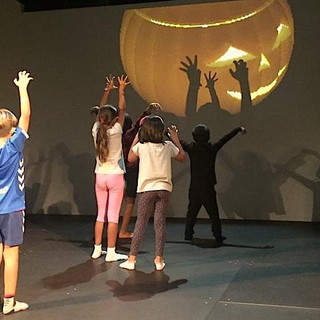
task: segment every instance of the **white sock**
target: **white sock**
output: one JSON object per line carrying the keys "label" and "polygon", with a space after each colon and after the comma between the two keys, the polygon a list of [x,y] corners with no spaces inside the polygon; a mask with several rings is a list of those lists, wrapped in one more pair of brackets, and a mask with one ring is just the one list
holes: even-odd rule
{"label": "white sock", "polygon": [[120,264],[119,267],[125,269],[130,270],[134,270],[135,268],[135,266],[136,262],[129,262],[127,259],[126,261]]}
{"label": "white sock", "polygon": [[4,298],[3,308],[3,312],[4,314],[8,314],[12,312],[16,312],[23,311],[29,308],[28,304],[23,302],[15,301],[14,297],[10,297],[12,298]]}
{"label": "white sock", "polygon": [[102,254],[102,246],[101,244],[99,245],[94,245],[94,249],[92,254],[91,257],[91,258],[95,259],[99,258]]}
{"label": "white sock", "polygon": [[123,254],[119,254],[115,252],[115,248],[109,248],[108,246],[105,261],[110,262],[121,260],[124,260],[128,258],[128,256]]}
{"label": "white sock", "polygon": [[107,254],[115,254],[115,247],[112,248],[108,247],[107,250]]}
{"label": "white sock", "polygon": [[4,298],[3,307],[3,313],[6,314],[7,314],[13,311],[14,307],[14,297],[10,297],[12,298]]}

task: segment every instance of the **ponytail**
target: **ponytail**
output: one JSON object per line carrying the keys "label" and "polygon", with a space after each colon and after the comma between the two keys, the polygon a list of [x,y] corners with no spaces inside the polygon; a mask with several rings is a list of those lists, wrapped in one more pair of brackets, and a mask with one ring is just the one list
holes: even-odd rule
{"label": "ponytail", "polygon": [[100,122],[100,125],[97,133],[96,142],[96,155],[99,159],[102,162],[106,162],[109,153],[108,144],[108,136],[107,132],[108,128],[106,128],[106,125]]}
{"label": "ponytail", "polygon": [[113,120],[117,117],[118,113],[117,109],[111,105],[107,105],[100,108],[98,116],[99,126],[97,133],[96,140],[96,155],[101,162],[106,162],[109,154],[108,143],[108,131],[111,127],[110,125]]}

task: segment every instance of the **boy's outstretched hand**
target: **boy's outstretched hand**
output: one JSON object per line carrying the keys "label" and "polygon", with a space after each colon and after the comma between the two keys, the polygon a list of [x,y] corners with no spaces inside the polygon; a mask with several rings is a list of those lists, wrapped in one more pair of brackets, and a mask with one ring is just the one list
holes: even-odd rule
{"label": "boy's outstretched hand", "polygon": [[27,88],[28,85],[31,79],[32,81],[33,79],[27,71],[21,71],[18,73],[18,77],[13,80],[14,83],[17,87],[22,88]]}
{"label": "boy's outstretched hand", "polygon": [[240,127],[241,131],[239,131],[243,134],[246,134],[247,132],[246,128],[242,127]]}

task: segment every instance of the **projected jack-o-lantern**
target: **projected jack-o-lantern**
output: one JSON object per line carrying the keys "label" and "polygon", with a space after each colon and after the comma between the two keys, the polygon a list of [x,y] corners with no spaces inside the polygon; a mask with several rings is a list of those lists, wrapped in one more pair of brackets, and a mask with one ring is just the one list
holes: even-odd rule
{"label": "projected jack-o-lantern", "polygon": [[[219,80],[215,86],[221,103],[221,107],[232,113],[239,113],[241,96],[239,85],[230,75],[229,69],[233,67],[233,61],[241,59],[247,62],[252,101],[254,105],[266,97],[281,81],[288,67],[293,47],[293,21],[290,8],[285,0],[244,0],[214,3],[155,8],[129,10],[125,12],[122,23],[120,38],[120,45],[121,57],[124,68],[136,91],[148,102],[157,101],[168,111],[180,115],[184,115],[185,104],[188,81],[184,73],[179,70],[180,63],[187,56],[198,55],[198,66],[202,73],[212,70],[217,73]],[[210,101],[210,94],[203,84],[199,91],[198,107]]]}

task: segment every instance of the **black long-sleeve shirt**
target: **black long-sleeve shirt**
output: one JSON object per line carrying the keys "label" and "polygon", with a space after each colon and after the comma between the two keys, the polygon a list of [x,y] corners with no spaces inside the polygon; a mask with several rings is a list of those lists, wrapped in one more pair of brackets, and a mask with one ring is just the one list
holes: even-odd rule
{"label": "black long-sleeve shirt", "polygon": [[230,140],[237,135],[237,133],[241,131],[241,127],[237,127],[230,132],[215,143],[208,142],[203,144],[198,143],[194,142],[188,142],[181,140],[181,144],[184,150],[188,153],[190,160],[191,171],[191,175],[190,188],[208,188],[213,187],[217,183],[215,171],[215,163],[217,154],[220,149]]}

